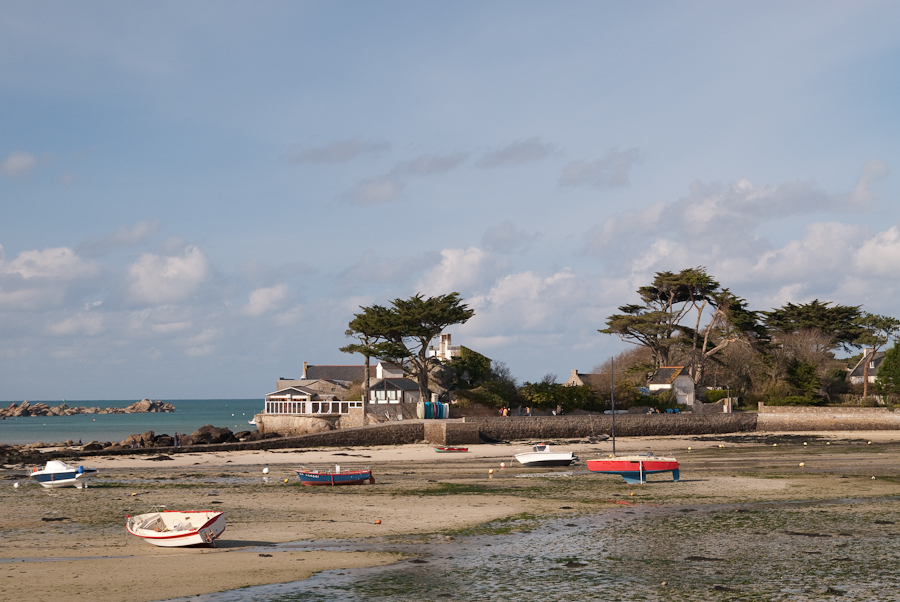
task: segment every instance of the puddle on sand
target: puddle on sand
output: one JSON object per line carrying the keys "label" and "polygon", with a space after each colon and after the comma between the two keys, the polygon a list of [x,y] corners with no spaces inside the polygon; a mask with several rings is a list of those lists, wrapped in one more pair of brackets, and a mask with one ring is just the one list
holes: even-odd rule
{"label": "puddle on sand", "polygon": [[900,569],[900,503],[894,499],[808,502],[803,507],[758,505],[657,507],[636,505],[587,516],[551,520],[529,532],[489,536],[461,537],[456,541],[437,538],[425,544],[382,539],[292,543],[265,548],[268,553],[290,550],[376,550],[419,554],[384,568],[327,571],[302,582],[254,587],[182,599],[177,602],[262,602],[463,601],[513,600],[524,602],[567,602],[575,600],[644,601],[800,601],[830,599],[836,595],[851,600],[884,601],[900,599],[900,585],[892,578]]}

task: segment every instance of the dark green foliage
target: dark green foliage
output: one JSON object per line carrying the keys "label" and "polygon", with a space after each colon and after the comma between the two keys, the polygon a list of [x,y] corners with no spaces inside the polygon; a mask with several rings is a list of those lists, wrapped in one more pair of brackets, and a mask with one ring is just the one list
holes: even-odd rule
{"label": "dark green foliage", "polygon": [[709,389],[704,394],[705,399],[703,400],[707,403],[713,403],[717,402],[722,399],[728,397],[729,393],[727,390],[717,390]]}
{"label": "dark green foliage", "polygon": [[590,387],[586,385],[578,386],[566,386],[559,383],[543,381],[536,383],[526,382],[520,390],[522,396],[529,405],[545,410],[555,410],[557,405],[561,405],[566,412],[576,409],[590,409],[596,407],[598,401]]}
{"label": "dark green foliage", "polygon": [[891,394],[900,394],[900,345],[896,340],[894,346],[887,351],[878,369],[878,375],[876,381],[876,385],[880,392]]}
{"label": "dark green foliage", "polygon": [[802,393],[807,397],[811,397],[820,389],[821,385],[818,375],[816,366],[808,363],[794,360],[789,365],[787,369],[787,382]]}
{"label": "dark green foliage", "polygon": [[858,338],[864,334],[864,329],[856,322],[862,315],[859,306],[850,306],[836,305],[832,307],[830,302],[821,302],[817,299],[810,303],[796,305],[790,302],[781,308],[762,313],[765,326],[776,333],[794,333],[804,330],[817,330],[827,334],[833,349],[838,346],[848,349],[856,345]]}
{"label": "dark green foliage", "polygon": [[361,307],[362,312],[356,314],[349,324],[348,335],[355,336],[361,342],[341,348],[345,353],[361,353],[368,358],[373,357],[399,364],[418,380],[421,397],[428,400],[428,363],[434,359],[427,357],[428,346],[446,327],[467,322],[475,313],[461,302],[458,292],[426,298],[419,294],[407,299],[394,299],[389,307],[378,306]]}
{"label": "dark green foliage", "polygon": [[819,404],[819,400],[811,397],[797,396],[788,396],[782,398],[766,400],[766,405],[773,406],[815,406]]}
{"label": "dark green foliage", "polygon": [[460,355],[452,358],[447,364],[454,369],[456,376],[454,383],[455,388],[460,389],[471,389],[481,384],[484,380],[490,376],[491,368],[491,359],[472,350],[463,346],[460,349]]}

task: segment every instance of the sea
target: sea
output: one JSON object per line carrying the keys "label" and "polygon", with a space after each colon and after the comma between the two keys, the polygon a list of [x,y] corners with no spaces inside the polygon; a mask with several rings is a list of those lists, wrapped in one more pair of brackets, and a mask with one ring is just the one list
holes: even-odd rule
{"label": "sea", "polygon": [[[247,423],[255,414],[263,412],[264,399],[176,399],[172,400],[161,400],[174,406],[176,411],[164,413],[96,414],[8,418],[0,421],[0,444],[57,443],[69,440],[80,441],[119,442],[133,434],[152,431],[156,434],[192,433],[207,423],[217,427],[225,427],[235,432],[256,429]],[[140,400],[66,400],[49,401],[45,400],[29,401],[31,405],[45,402],[50,408],[64,403],[70,407],[124,408]],[[12,403],[22,402],[0,402],[0,407],[7,407]]]}

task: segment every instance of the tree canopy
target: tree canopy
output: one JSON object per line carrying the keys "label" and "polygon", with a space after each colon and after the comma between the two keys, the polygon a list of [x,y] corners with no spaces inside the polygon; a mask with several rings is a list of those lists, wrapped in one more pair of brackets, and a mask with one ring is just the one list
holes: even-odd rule
{"label": "tree canopy", "polygon": [[371,357],[399,364],[410,374],[416,378],[423,401],[429,398],[428,377],[428,366],[430,361],[438,361],[427,357],[429,344],[448,326],[464,323],[474,315],[474,311],[462,302],[458,293],[453,293],[425,298],[421,293],[407,299],[394,299],[388,307],[377,305],[362,308],[350,322],[347,334],[356,338],[360,342],[343,347],[341,351],[349,353],[362,353],[367,360]]}
{"label": "tree canopy", "polygon": [[829,350],[839,347],[849,350],[849,348],[858,346],[857,341],[864,331],[857,321],[862,315],[859,306],[833,305],[829,302],[821,302],[817,299],[809,303],[803,304],[788,303],[781,308],[761,312],[765,326],[774,333],[792,334],[805,330],[816,330],[826,334]]}
{"label": "tree canopy", "polygon": [[900,341],[895,341],[894,346],[886,352],[879,367],[876,383],[879,390],[885,393],[896,394],[900,394]]}

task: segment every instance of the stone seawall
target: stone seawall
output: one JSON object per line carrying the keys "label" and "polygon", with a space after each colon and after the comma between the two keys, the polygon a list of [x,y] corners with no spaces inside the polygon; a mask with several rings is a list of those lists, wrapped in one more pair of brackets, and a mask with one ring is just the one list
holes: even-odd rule
{"label": "stone seawall", "polygon": [[843,407],[807,407],[769,406],[759,403],[758,431],[814,431],[863,430],[900,430],[900,412],[887,408]]}
{"label": "stone seawall", "polygon": [[[571,416],[485,418],[469,418],[466,423],[477,424],[481,434],[488,440],[549,439],[581,438],[611,434],[612,416],[577,415]],[[692,416],[687,414],[622,414],[616,416],[616,436],[641,436],[692,435],[743,432],[751,432],[757,430],[757,415],[752,413]]]}

